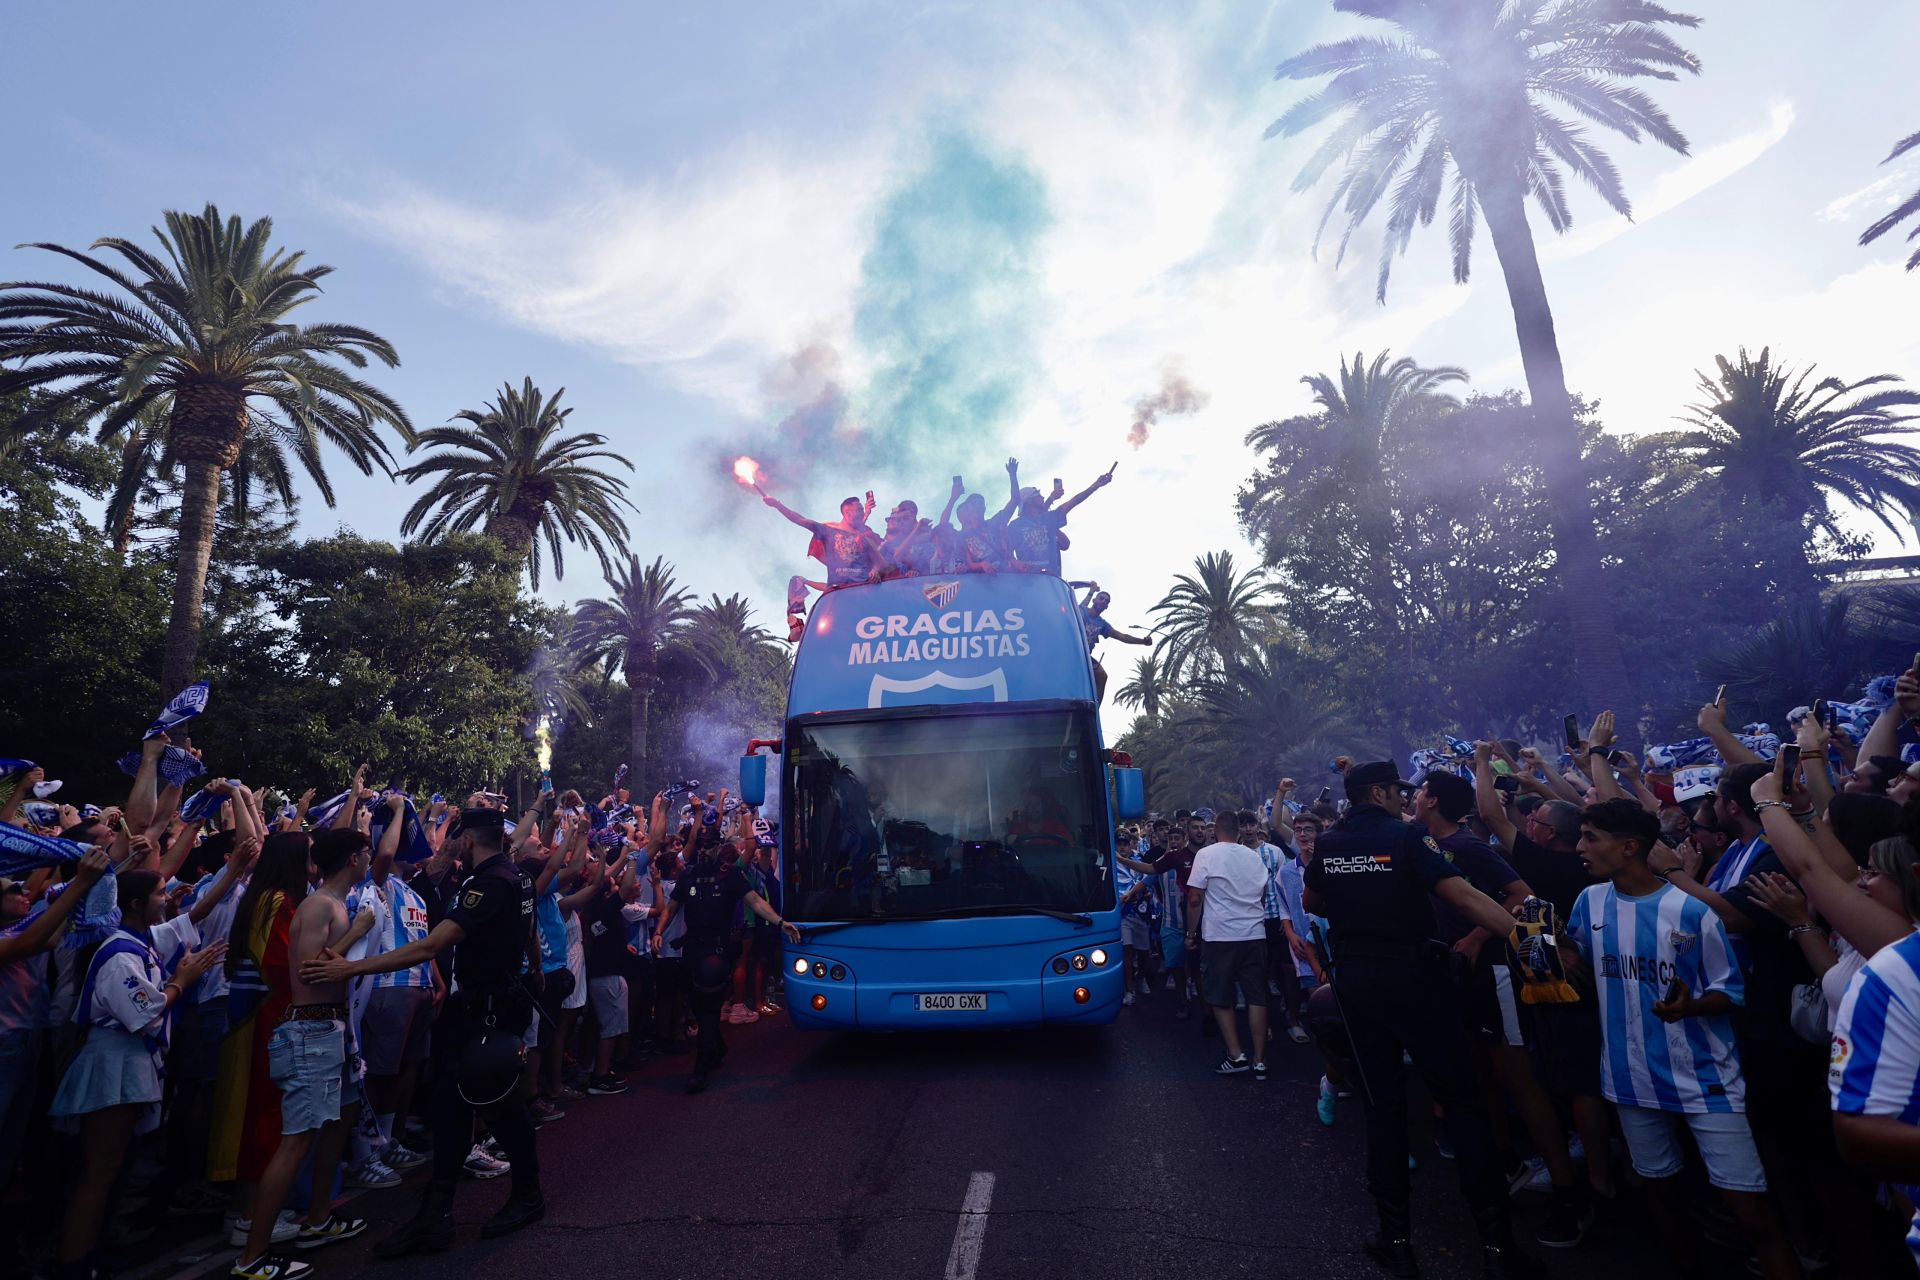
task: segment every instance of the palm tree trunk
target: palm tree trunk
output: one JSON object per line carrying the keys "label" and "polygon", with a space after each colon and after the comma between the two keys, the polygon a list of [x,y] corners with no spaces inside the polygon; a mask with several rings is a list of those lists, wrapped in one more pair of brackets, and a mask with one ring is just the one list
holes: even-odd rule
{"label": "palm tree trunk", "polygon": [[1518,181],[1511,176],[1477,184],[1481,204],[1508,290],[1533,411],[1539,428],[1540,460],[1554,495],[1552,525],[1566,620],[1572,631],[1580,693],[1587,716],[1609,708],[1620,714],[1623,723],[1639,719],[1617,634],[1619,622],[1610,609],[1574,415],[1545,288]]}
{"label": "palm tree trunk", "polygon": [[629,647],[625,667],[630,690],[630,773],[640,790],[657,785],[648,768],[648,721],[651,694],[655,676],[655,666],[650,655],[643,653],[639,646]]}
{"label": "palm tree trunk", "polygon": [[201,631],[205,584],[213,544],[222,468],[212,460],[196,459],[184,463],[185,481],[181,504],[171,611],[164,653],[161,683],[164,697],[170,697],[191,682]]}

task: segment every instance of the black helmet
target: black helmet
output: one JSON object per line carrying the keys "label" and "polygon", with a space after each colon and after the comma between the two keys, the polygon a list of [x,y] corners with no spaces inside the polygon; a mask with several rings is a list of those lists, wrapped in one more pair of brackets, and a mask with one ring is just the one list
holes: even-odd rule
{"label": "black helmet", "polygon": [[526,1050],[523,1038],[502,1030],[490,1019],[465,1045],[457,1066],[456,1078],[459,1095],[470,1105],[477,1107],[489,1106],[504,1100],[519,1084],[526,1064]]}

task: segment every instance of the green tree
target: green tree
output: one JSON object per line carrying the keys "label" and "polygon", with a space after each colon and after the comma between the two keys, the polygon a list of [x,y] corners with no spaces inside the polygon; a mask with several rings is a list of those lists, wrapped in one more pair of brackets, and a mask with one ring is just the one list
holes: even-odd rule
{"label": "green tree", "polygon": [[1241,803],[1254,803],[1271,797],[1282,775],[1306,776],[1318,771],[1330,756],[1353,749],[1356,727],[1346,718],[1343,700],[1316,665],[1281,645],[1270,645],[1256,654],[1230,662],[1218,679],[1210,681],[1199,690],[1199,704],[1204,713],[1194,744],[1201,753],[1209,773],[1235,780],[1234,797]]}
{"label": "green tree", "polygon": [[582,602],[577,609],[573,637],[584,661],[602,660],[609,675],[618,670],[627,683],[631,700],[629,758],[634,773],[644,780],[652,776],[648,745],[649,705],[657,686],[661,651],[680,636],[691,615],[688,593],[676,584],[674,568],[659,557],[643,569],[636,556],[606,577],[611,596]]}
{"label": "green tree", "polygon": [[[1863,246],[1868,245],[1902,222],[1920,213],[1920,191],[1915,191],[1885,216],[1877,220],[1862,233],[1859,243]],[[1920,131],[1900,140],[1882,163],[1890,163],[1910,151],[1920,147]],[[1906,263],[1906,269],[1910,271],[1920,268],[1920,247],[1917,247]],[[1908,242],[1920,240],[1920,224],[1907,235]]]}
{"label": "green tree", "polygon": [[573,408],[560,408],[564,388],[547,398],[527,377],[518,392],[508,384],[484,410],[463,410],[454,416],[468,426],[451,424],[421,432],[416,448],[437,449],[401,473],[408,482],[436,477],[431,488],[410,507],[401,524],[403,534],[419,532],[428,539],[478,528],[502,541],[526,567],[537,590],[542,568],[541,539],[545,541],[556,579],[563,576],[562,541],[584,542],[597,554],[603,574],[613,573],[611,555],[625,554],[628,530],[620,510],[633,510],[622,480],[594,463],[612,460],[631,471],[632,463],[606,447],[607,439],[598,433],[562,434]]}
{"label": "green tree", "polygon": [[753,605],[742,595],[735,593],[724,599],[713,593],[708,600],[692,608],[681,642],[712,679],[721,678],[745,659],[767,656],[779,650],[770,633],[753,622]]}
{"label": "green tree", "polygon": [[1174,584],[1151,611],[1159,618],[1156,629],[1163,634],[1155,652],[1163,662],[1167,678],[1174,681],[1216,672],[1226,663],[1248,654],[1266,634],[1273,611],[1269,602],[1275,589],[1261,568],[1238,572],[1230,550],[1196,557],[1194,573],[1176,575]]}
{"label": "green tree", "polygon": [[1566,113],[1637,142],[1645,135],[1683,154],[1689,144],[1656,102],[1631,81],[1699,72],[1699,61],[1662,28],[1697,26],[1697,19],[1642,0],[1335,0],[1335,8],[1394,25],[1392,36],[1358,36],[1314,47],[1279,64],[1279,79],[1331,81],[1276,119],[1267,135],[1294,135],[1333,120],[1329,134],[1295,179],[1294,190],[1308,190],[1337,163],[1343,170],[1321,224],[1342,216],[1341,250],[1385,199],[1387,207],[1377,291],[1383,301],[1392,260],[1406,249],[1417,226],[1430,225],[1446,196],[1454,279],[1465,283],[1478,222],[1484,217],[1509,295],[1531,401],[1541,425],[1539,459],[1559,498],[1554,507],[1555,545],[1583,688],[1593,705],[1624,707],[1629,694],[1626,667],[1609,620],[1590,494],[1580,487],[1579,434],[1526,206],[1530,198],[1553,231],[1564,232],[1573,222],[1565,188],[1568,172],[1585,182],[1615,211],[1628,216],[1631,206],[1613,162]]}
{"label": "green tree", "polygon": [[503,780],[512,769],[531,764],[531,749],[521,732],[534,713],[529,673],[556,616],[521,594],[515,563],[497,542],[474,535],[400,546],[343,534],[294,545],[265,557],[253,588],[280,625],[231,630],[221,649],[215,707],[196,724],[195,741],[219,770],[292,791],[343,782],[358,762],[371,761],[380,782],[427,784],[449,791]]}
{"label": "green tree", "polygon": [[1797,372],[1773,364],[1767,347],[1754,359],[1742,347],[1736,360],[1716,356],[1717,374],[1696,373],[1703,400],[1688,406],[1683,418],[1690,428],[1646,438],[1641,447],[1673,452],[1720,481],[1735,511],[1750,516],[1760,504],[1781,512],[1798,527],[1809,544],[1818,532],[1844,541],[1835,502],[1869,512],[1898,537],[1911,530],[1915,512],[1920,512],[1920,449],[1907,442],[1914,416],[1900,411],[1920,406],[1920,393],[1887,373],[1849,383],[1831,376],[1810,384],[1813,366]]}
{"label": "green tree", "polygon": [[97,417],[102,437],[114,437],[152,403],[168,403],[165,446],[185,475],[162,686],[184,686],[194,670],[222,476],[241,461],[249,435],[277,436],[331,506],[334,497],[321,460],[323,441],[341,450],[363,474],[391,470],[383,427],[411,440],[413,428],[397,402],[350,371],[366,368],[370,357],[394,368],[399,360],[388,340],[362,328],[338,324],[295,325],[289,317],[319,292],[319,281],[333,270],[270,244],[272,225],[265,217],[246,226],[209,205],[198,215],[167,211],[159,255],[117,236],[93,244],[124,259],[124,268],[95,255],[44,242],[33,246],[66,256],[104,278],[116,291],[105,292],[57,283],[0,283],[0,366],[0,394],[29,387],[46,390],[46,411]]}

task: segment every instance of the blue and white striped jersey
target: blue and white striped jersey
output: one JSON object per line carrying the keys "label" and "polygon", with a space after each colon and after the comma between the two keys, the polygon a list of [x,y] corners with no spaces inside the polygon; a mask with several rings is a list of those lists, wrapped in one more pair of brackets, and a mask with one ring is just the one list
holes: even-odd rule
{"label": "blue and white striped jersey", "polygon": [[1158,883],[1152,873],[1144,873],[1134,870],[1116,859],[1114,867],[1116,902],[1122,899],[1138,885],[1146,880],[1148,887],[1136,900],[1125,907],[1125,914],[1145,921],[1152,924],[1158,921],[1160,915]]}
{"label": "blue and white striped jersey", "polygon": [[[1920,1124],[1920,933],[1878,950],[1851,982],[1838,1010],[1831,1047],[1829,1079],[1833,1111],[1846,1114],[1891,1116],[1908,1125]],[[1918,1212],[1906,1238],[1910,1248],[1920,1262],[1920,1216]],[[1920,1204],[1920,1186],[1904,1185],[1899,1188],[1912,1200]]]}
{"label": "blue and white striped jersey", "polygon": [[[370,876],[349,892],[346,903],[350,921],[363,909],[373,909],[376,913],[373,932],[368,938],[368,954],[383,954],[427,937],[429,920],[424,900],[397,875],[389,875],[384,886],[376,885]],[[372,975],[373,988],[432,988],[431,966],[429,961],[401,971]]]}
{"label": "blue and white striped jersey", "polygon": [[1263,909],[1266,920],[1277,920],[1288,914],[1283,893],[1279,880],[1280,871],[1287,861],[1287,854],[1277,846],[1263,841],[1256,849],[1266,869],[1267,881],[1263,895]]}
{"label": "blue and white striped jersey", "polygon": [[1724,925],[1706,904],[1667,884],[1640,898],[1621,893],[1610,883],[1584,889],[1568,922],[1566,938],[1587,960],[1594,974],[1604,1039],[1601,1067],[1602,1093],[1617,1104],[1681,1113],[1744,1112],[1744,1085],[1730,1017],[1691,1017],[1668,1025],[1652,1011],[1677,978],[1693,996],[1724,991],[1736,1004],[1744,1002],[1744,986]]}

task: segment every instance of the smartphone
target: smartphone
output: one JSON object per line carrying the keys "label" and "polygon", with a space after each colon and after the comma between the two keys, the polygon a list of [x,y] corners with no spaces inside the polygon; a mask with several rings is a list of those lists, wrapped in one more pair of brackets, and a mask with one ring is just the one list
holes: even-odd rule
{"label": "smartphone", "polygon": [[1616,748],[1608,753],[1607,758],[1609,765],[1617,767],[1621,765],[1625,758],[1624,750]]}
{"label": "smartphone", "polygon": [[1825,707],[1825,719],[1828,733],[1831,735],[1838,732],[1839,726],[1839,714],[1836,706],[1830,703]]}
{"label": "smartphone", "polygon": [[1581,741],[1577,714],[1569,713],[1563,719],[1563,729],[1566,746],[1570,752],[1578,752]]}
{"label": "smartphone", "polygon": [[1824,726],[1829,722],[1830,716],[1828,704],[1824,698],[1816,698],[1810,709],[1810,713],[1814,720]]}
{"label": "smartphone", "polygon": [[1332,794],[1330,787],[1323,787],[1316,798],[1316,804],[1323,804],[1330,801]]}
{"label": "smartphone", "polygon": [[1717,687],[1713,702],[1718,705],[1724,705],[1725,701],[1727,685],[1723,683]]}
{"label": "smartphone", "polygon": [[1509,793],[1516,793],[1519,789],[1519,782],[1518,778],[1509,774],[1495,777],[1494,784],[1496,790]]}
{"label": "smartphone", "polygon": [[1791,787],[1799,771],[1800,759],[1800,749],[1797,743],[1786,743],[1781,747],[1778,759],[1779,772],[1785,786]]}
{"label": "smartphone", "polygon": [[1490,761],[1491,770],[1497,775],[1504,776],[1513,774],[1513,768],[1506,760],[1496,757]]}
{"label": "smartphone", "polygon": [[1665,1004],[1674,1005],[1686,996],[1688,992],[1684,981],[1676,977],[1668,986],[1664,999]]}

